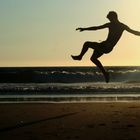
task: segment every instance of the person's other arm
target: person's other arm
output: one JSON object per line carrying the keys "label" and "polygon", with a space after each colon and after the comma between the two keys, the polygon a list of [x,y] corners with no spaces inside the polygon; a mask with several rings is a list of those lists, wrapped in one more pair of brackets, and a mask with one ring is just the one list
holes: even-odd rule
{"label": "person's other arm", "polygon": [[97,30],[107,28],[109,26],[107,22],[106,24],[100,26],[96,26],[84,28],[79,28],[75,29],[80,31],[80,32],[84,31],[88,30],[86,31]]}
{"label": "person's other arm", "polygon": [[140,32],[132,29],[130,27],[126,26],[125,25],[125,30],[135,35],[136,35],[140,36]]}

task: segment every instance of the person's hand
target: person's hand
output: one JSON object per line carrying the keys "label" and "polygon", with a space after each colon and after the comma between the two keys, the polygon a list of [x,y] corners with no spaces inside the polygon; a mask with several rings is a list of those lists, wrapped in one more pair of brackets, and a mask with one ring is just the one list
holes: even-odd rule
{"label": "person's hand", "polygon": [[84,31],[84,28],[77,28],[76,31],[80,30],[79,31],[81,32]]}

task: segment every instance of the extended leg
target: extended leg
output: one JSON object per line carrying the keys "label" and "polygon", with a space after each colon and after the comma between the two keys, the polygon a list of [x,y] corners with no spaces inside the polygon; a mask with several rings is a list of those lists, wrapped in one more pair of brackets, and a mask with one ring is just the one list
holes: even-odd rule
{"label": "extended leg", "polygon": [[105,80],[108,84],[109,80],[109,73],[105,71],[105,70],[101,63],[98,59],[99,57],[103,55],[103,53],[99,53],[95,50],[94,54],[92,55],[91,60],[102,72],[105,78]]}
{"label": "extended leg", "polygon": [[82,49],[80,54],[76,56],[71,55],[71,57],[75,60],[81,60],[82,58],[89,48],[93,48],[93,50],[96,46],[94,45],[97,43],[91,42],[85,42]]}

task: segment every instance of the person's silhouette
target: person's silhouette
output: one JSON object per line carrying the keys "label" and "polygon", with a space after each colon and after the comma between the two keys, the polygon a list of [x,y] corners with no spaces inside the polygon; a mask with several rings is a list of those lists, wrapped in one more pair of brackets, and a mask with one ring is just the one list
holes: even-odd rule
{"label": "person's silhouette", "polygon": [[75,60],[81,60],[83,56],[87,51],[90,48],[94,49],[94,52],[90,59],[102,72],[105,78],[105,80],[108,84],[109,80],[109,74],[104,68],[101,63],[98,59],[100,57],[104,54],[106,54],[112,51],[114,47],[117,43],[122,35],[123,31],[125,31],[125,30],[135,35],[139,35],[140,37],[140,32],[129,28],[128,26],[120,22],[118,19],[117,13],[113,11],[110,11],[107,16],[110,22],[100,26],[97,26],[85,28],[78,28],[75,30],[79,30],[81,32],[86,30],[90,31],[91,30],[97,30],[107,28],[109,29],[108,36],[106,40],[100,43],[96,42],[92,42],[88,41],[84,43],[83,47],[80,54],[76,56],[71,55],[71,57]]}

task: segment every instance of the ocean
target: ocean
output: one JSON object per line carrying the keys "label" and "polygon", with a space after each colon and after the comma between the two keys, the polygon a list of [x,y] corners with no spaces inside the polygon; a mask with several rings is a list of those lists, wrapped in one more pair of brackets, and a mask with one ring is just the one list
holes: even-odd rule
{"label": "ocean", "polygon": [[92,67],[14,67],[0,68],[0,103],[32,103],[36,102],[41,103],[60,102],[58,103],[65,102],[81,102],[104,101],[135,101],[140,100],[140,66],[127,66],[123,67],[117,66],[113,66],[111,67],[105,67],[110,74],[110,82],[106,83],[102,74],[97,67]]}

